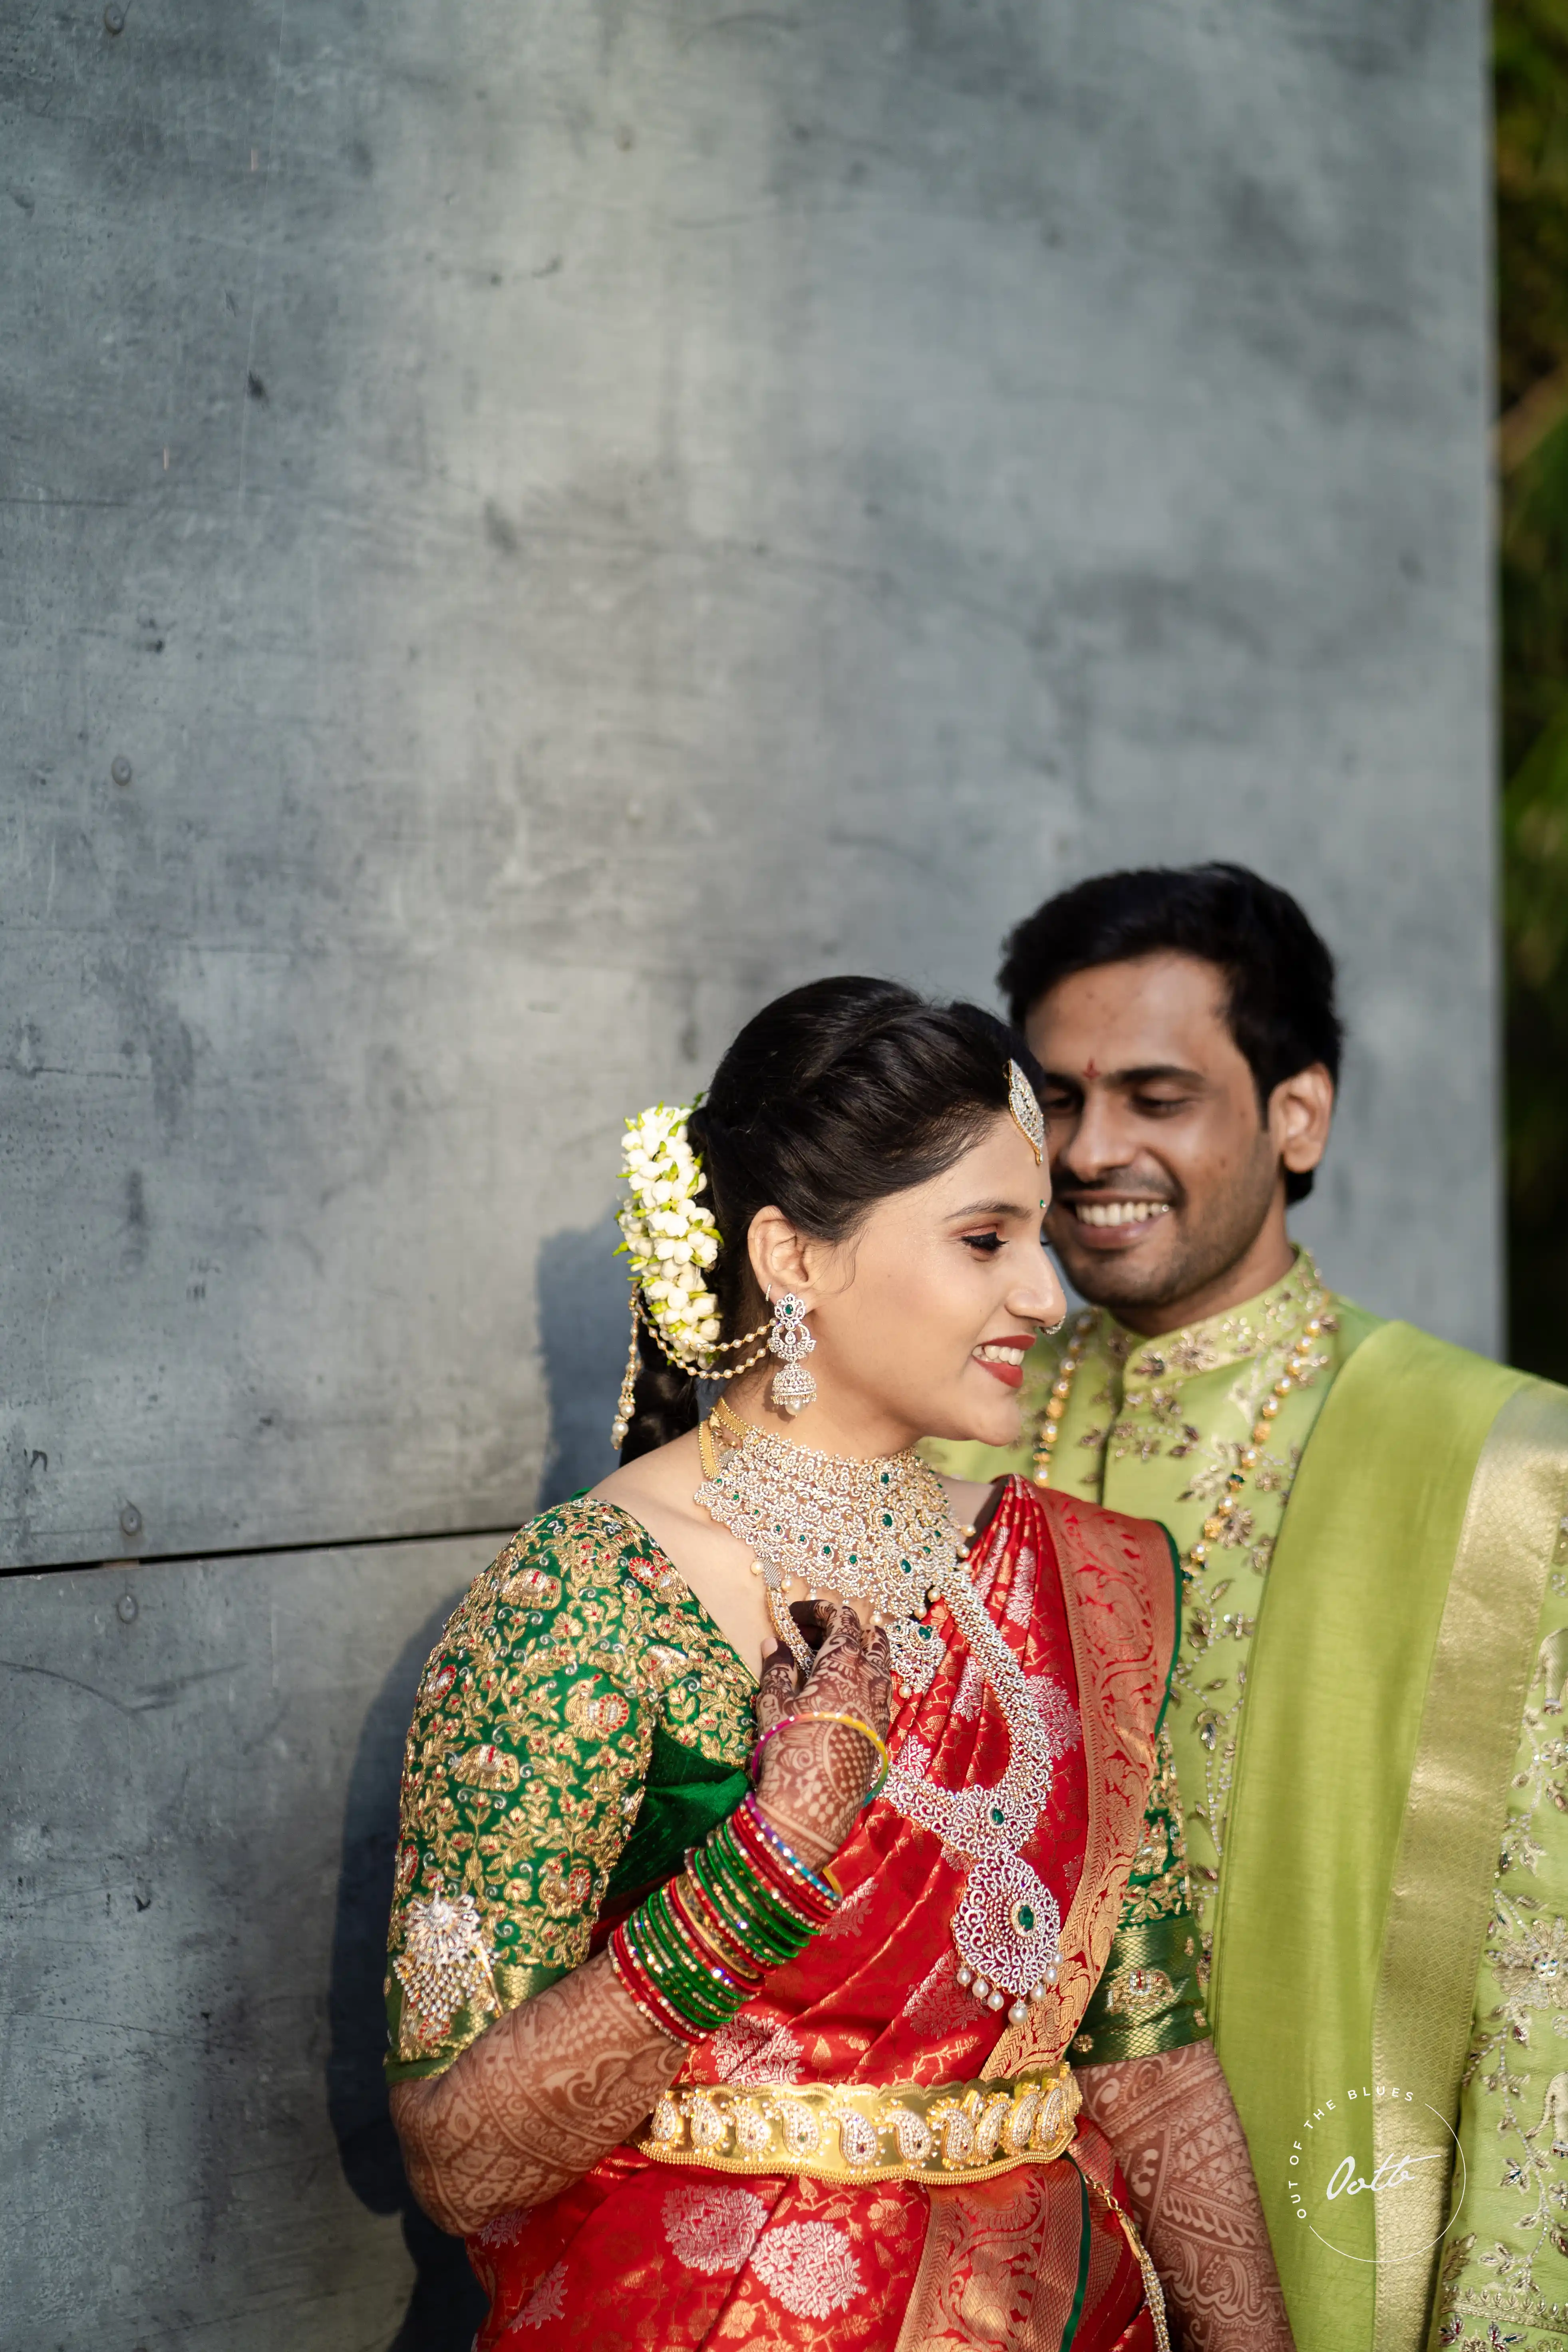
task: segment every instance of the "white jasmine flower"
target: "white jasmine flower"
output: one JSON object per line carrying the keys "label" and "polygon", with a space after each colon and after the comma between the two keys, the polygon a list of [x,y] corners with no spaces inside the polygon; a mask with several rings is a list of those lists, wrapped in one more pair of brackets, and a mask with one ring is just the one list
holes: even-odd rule
{"label": "white jasmine flower", "polygon": [[693,1151],[687,1130],[689,1108],[659,1104],[626,1121],[622,1171],[630,1192],[616,1218],[635,1283],[640,1286],[648,1310],[673,1346],[689,1360],[706,1367],[721,1329],[717,1300],[706,1286],[703,1271],[716,1262],[721,1242],[710,1208],[698,1200],[704,1180],[700,1158]]}

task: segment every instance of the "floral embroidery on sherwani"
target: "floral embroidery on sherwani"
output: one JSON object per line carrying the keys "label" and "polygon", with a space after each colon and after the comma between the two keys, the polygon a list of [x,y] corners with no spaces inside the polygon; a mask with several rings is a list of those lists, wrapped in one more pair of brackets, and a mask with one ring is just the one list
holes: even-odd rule
{"label": "floral embroidery on sherwani", "polygon": [[[1184,1807],[1193,1909],[1205,1943],[1223,1848],[1249,1656],[1262,1587],[1301,1454],[1339,1360],[1340,1302],[1330,1298],[1320,1316],[1323,1334],[1278,1411],[1243,1490],[1227,1503],[1226,1488],[1308,1317],[1325,1296],[1311,1255],[1302,1250],[1288,1275],[1247,1306],[1148,1342],[1139,1340],[1101,1312],[1088,1339],[1052,1461],[1052,1486],[1160,1519],[1185,1557],[1211,1516],[1222,1520],[1203,1564],[1184,1577],[1183,1636],[1173,1685],[1170,1734]],[[1026,1418],[1040,1414],[1066,1337],[1052,1349],[1033,1350],[1026,1372]]]}
{"label": "floral embroidery on sherwani", "polygon": [[1568,2339],[1568,1718],[1563,1707],[1568,1671],[1568,1533],[1565,1529],[1549,1578],[1536,1668],[1525,1708],[1478,1990],[1476,2021],[1459,2116],[1468,2185],[1439,2286],[1440,2343],[1462,2352],[1494,2352],[1494,2347],[1559,2347]]}

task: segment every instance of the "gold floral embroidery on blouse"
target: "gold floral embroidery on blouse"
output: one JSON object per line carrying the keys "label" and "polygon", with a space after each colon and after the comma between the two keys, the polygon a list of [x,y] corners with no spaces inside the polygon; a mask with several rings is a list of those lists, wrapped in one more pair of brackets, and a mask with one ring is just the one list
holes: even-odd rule
{"label": "gold floral embroidery on blouse", "polygon": [[753,1739],[754,1679],[644,1529],[618,1507],[582,1498],[555,1507],[527,1525],[470,1587],[442,1633],[420,1684],[405,1752],[386,1985],[394,2076],[439,2072],[497,2017],[583,1962],[610,1876],[641,1808],[655,1727],[711,1763],[742,1766]]}

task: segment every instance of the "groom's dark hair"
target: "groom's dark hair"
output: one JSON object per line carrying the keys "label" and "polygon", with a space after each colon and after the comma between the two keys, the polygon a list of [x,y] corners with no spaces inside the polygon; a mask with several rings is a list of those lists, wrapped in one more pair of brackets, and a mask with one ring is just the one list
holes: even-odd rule
{"label": "groom's dark hair", "polygon": [[[1017,926],[1007,940],[998,979],[1016,1024],[1057,984],[1079,971],[1162,952],[1182,953],[1215,964],[1226,977],[1227,1022],[1236,1043],[1251,1068],[1262,1110],[1279,1082],[1313,1064],[1323,1064],[1337,1085],[1344,1031],[1335,1005],[1335,960],[1293,896],[1241,866],[1215,862],[1181,869],[1160,867],[1095,876],[1054,897]],[[1287,1197],[1293,1202],[1311,1192],[1312,1174],[1287,1171]]]}

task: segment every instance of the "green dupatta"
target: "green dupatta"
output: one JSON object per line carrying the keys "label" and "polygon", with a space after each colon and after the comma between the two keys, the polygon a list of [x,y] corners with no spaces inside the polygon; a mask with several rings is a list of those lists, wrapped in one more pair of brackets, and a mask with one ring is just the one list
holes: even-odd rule
{"label": "green dupatta", "polygon": [[1365,2180],[1393,2150],[1403,2118],[1375,2087],[1393,2085],[1454,2122],[1507,1792],[1568,1471],[1568,1394],[1393,1322],[1364,1339],[1337,1378],[1304,1454],[1268,1577],[1256,1639],[1216,1906],[1211,2011],[1216,2044],[1247,2131],[1300,2352],[1418,2352],[1424,2342],[1448,2190],[1447,2166],[1431,2163],[1398,2195],[1342,2195],[1332,2211],[1333,2248],[1299,2213],[1306,2120],[1334,2100],[1327,2128]]}

